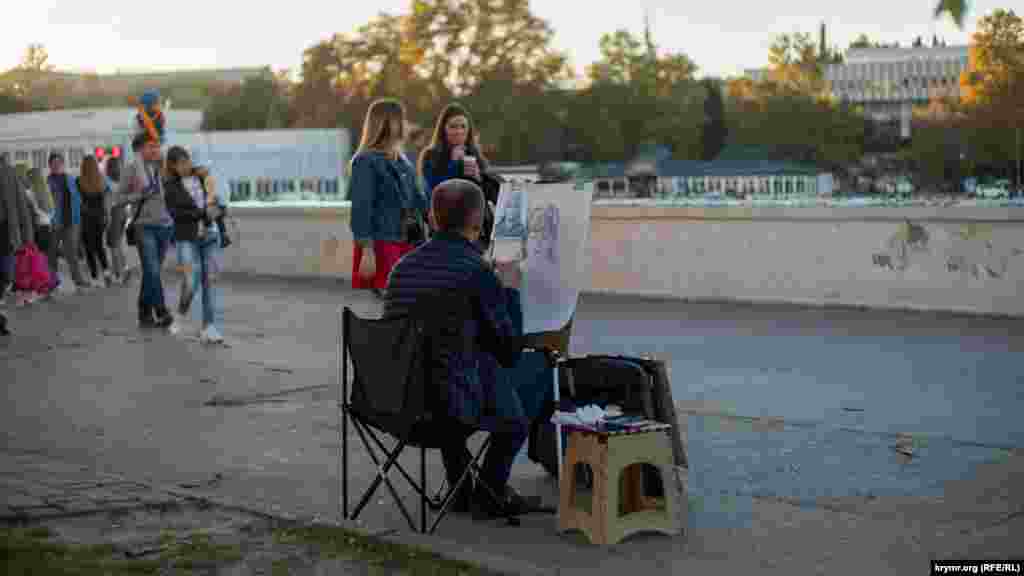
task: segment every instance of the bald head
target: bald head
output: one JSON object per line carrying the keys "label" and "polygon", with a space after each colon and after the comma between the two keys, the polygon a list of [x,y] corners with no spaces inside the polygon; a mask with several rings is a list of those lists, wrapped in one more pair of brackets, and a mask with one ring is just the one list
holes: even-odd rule
{"label": "bald head", "polygon": [[433,190],[431,212],[433,227],[439,231],[461,233],[473,242],[479,238],[483,223],[484,196],[481,188],[472,181],[461,179],[451,179],[440,184]]}

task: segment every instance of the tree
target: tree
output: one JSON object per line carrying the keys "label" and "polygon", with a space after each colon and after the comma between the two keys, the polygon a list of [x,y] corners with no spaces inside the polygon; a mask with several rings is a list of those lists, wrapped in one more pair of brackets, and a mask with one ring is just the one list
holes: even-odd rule
{"label": "tree", "polygon": [[22,100],[16,96],[7,92],[0,90],[0,115],[27,112],[31,109],[27,102]]}
{"label": "tree", "polygon": [[204,113],[203,130],[254,130],[283,128],[289,124],[289,115],[286,89],[268,68],[264,74],[248,78],[242,84],[215,95]]}
{"label": "tree", "polygon": [[704,121],[701,127],[701,139],[702,147],[701,158],[706,161],[713,160],[724,147],[728,134],[728,129],[726,124],[725,107],[720,86],[718,82],[712,79],[706,79],[701,83],[707,92],[707,96],[704,102]]}
{"label": "tree", "polygon": [[27,48],[20,65],[20,69],[31,72],[45,72],[52,71],[53,67],[49,62],[48,52],[42,44],[30,44]]}
{"label": "tree", "polygon": [[587,160],[618,161],[633,157],[644,143],[657,143],[669,147],[676,157],[695,157],[699,155],[699,128],[704,94],[693,80],[697,67],[689,57],[681,53],[660,54],[648,32],[643,40],[624,30],[618,30],[601,36],[601,58],[586,70],[591,84],[574,99],[567,115],[570,131],[588,151]]}
{"label": "tree", "polygon": [[1014,84],[1024,82],[1024,20],[1012,10],[997,9],[991,14],[981,19],[978,24],[978,30],[973,36],[973,49],[971,67],[967,80],[969,87],[967,101],[991,104],[1012,94]]}
{"label": "tree", "polygon": [[860,48],[894,48],[899,47],[899,43],[885,43],[872,40],[868,35],[861,33],[849,44],[849,48],[853,49]]}
{"label": "tree", "polygon": [[934,18],[941,18],[944,14],[949,14],[951,18],[958,27],[962,30],[967,11],[967,0],[939,0],[936,6],[934,13]]}
{"label": "tree", "polygon": [[532,13],[528,0],[414,0],[409,22],[409,36],[408,45],[415,71],[422,77],[441,82],[449,93],[459,98],[477,90],[488,76],[513,72],[518,82],[550,87],[556,85],[559,80],[571,77],[567,56],[552,49],[553,30],[547,22]]}
{"label": "tree", "polygon": [[997,9],[979,21],[977,31],[974,35],[968,71],[961,78],[962,96],[966,106],[967,121],[972,138],[985,145],[971,146],[979,158],[987,160],[999,171],[1001,166],[1014,165],[1009,175],[1017,180],[1021,179],[1020,169],[1021,155],[1019,143],[1021,133],[1024,129],[1024,20],[1012,10]]}
{"label": "tree", "polygon": [[821,54],[810,34],[798,32],[793,34],[778,35],[769,48],[769,79],[802,92],[817,94],[825,91],[824,72],[825,66],[832,62],[831,54]]}

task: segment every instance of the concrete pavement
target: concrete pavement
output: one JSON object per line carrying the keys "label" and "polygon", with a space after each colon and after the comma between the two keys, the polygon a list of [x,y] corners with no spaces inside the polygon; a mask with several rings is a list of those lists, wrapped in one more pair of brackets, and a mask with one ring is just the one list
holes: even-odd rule
{"label": "concrete pavement", "polygon": [[[556,535],[552,516],[528,518],[520,528],[482,526],[451,517],[428,543],[434,548],[518,572],[711,569],[732,572],[750,567],[780,572],[923,571],[929,557],[1002,557],[1018,550],[1024,523],[1024,422],[1017,416],[1024,407],[1024,365],[1013,361],[1024,339],[1021,321],[883,312],[690,304],[586,295],[581,301],[573,336],[573,352],[657,353],[670,361],[675,398],[688,416],[690,519],[686,540],[640,535],[607,550],[594,549],[577,535]],[[336,308],[344,302],[367,314],[376,307],[370,298],[331,284],[238,279],[227,284],[225,329],[231,348],[205,348],[187,339],[135,329],[133,288],[110,289],[11,312],[16,338],[0,343],[0,355],[11,378],[0,414],[9,448],[33,448],[149,481],[202,484],[219,474],[219,481],[199,490],[212,496],[297,515],[331,517],[336,512],[338,436],[335,387]],[[363,516],[368,529],[406,528],[383,490]],[[552,488],[534,464],[524,461],[515,467],[516,482],[524,489],[552,496]],[[367,457],[355,455],[356,487],[365,486],[373,472]],[[909,458],[892,448],[911,445]],[[431,473],[441,476],[434,456]]]}

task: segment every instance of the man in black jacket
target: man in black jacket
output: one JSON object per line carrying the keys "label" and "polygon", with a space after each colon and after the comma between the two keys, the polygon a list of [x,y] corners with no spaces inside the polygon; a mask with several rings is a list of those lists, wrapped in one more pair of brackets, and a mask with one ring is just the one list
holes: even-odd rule
{"label": "man in black jacket", "polygon": [[497,364],[509,368],[516,365],[523,350],[522,313],[519,290],[521,274],[517,265],[499,265],[496,273],[484,259],[477,242],[481,233],[485,203],[482,191],[475,183],[460,178],[443,182],[433,191],[430,221],[435,233],[429,241],[405,256],[396,264],[389,278],[384,305],[384,317],[396,317],[415,311],[417,307],[440,295],[459,292],[471,295],[477,304],[476,317],[467,326],[463,335],[475,344],[467,357],[447,357],[447,410],[453,429],[443,436],[450,442],[441,450],[449,482],[453,483],[470,460],[465,441],[475,430],[485,430],[491,433],[491,443],[483,464],[481,479],[504,500],[498,508],[479,485],[474,496],[467,490],[456,496],[454,512],[472,509],[476,518],[497,517],[503,512],[514,515],[528,512],[526,502],[507,486],[512,464],[528,436],[529,422],[517,393],[507,381],[496,378]]}
{"label": "man in black jacket", "polygon": [[[0,307],[4,304],[7,289],[14,283],[14,253],[24,244],[33,242],[32,217],[22,185],[13,166],[9,165],[7,155],[3,153],[0,157]],[[0,310],[0,336],[9,334],[6,316]]]}

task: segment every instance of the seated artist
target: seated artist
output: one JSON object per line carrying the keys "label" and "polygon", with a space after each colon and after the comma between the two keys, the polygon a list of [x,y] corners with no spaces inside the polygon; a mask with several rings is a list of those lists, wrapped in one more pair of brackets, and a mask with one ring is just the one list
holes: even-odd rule
{"label": "seated artist", "polygon": [[400,260],[390,274],[384,304],[384,317],[394,317],[415,311],[417,305],[441,294],[470,290],[479,304],[471,340],[476,343],[472,358],[446,358],[443,365],[463,367],[448,376],[448,411],[451,421],[442,436],[447,445],[441,449],[449,484],[453,486],[471,458],[465,443],[474,431],[484,430],[490,433],[491,441],[482,468],[481,479],[504,501],[500,509],[482,486],[470,487],[467,481],[453,502],[451,510],[458,513],[472,512],[474,519],[496,518],[505,513],[515,515],[530,512],[528,503],[507,486],[513,462],[528,436],[529,422],[515,389],[505,380],[496,379],[497,364],[507,368],[516,365],[523,350],[522,315],[519,291],[520,272],[516,265],[497,265],[497,274],[485,259],[476,243],[481,233],[484,204],[483,192],[474,182],[454,178],[438,185],[433,192],[429,219],[435,232],[430,240]]}

